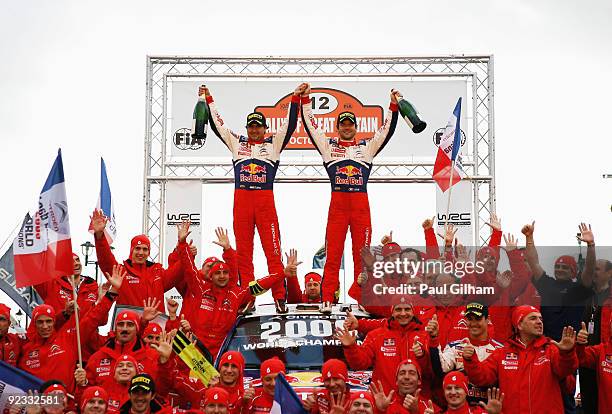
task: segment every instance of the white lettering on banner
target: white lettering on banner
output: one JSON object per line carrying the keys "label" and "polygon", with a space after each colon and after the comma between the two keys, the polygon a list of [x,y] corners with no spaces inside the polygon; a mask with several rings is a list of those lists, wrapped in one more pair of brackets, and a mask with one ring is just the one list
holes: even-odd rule
{"label": "white lettering on banner", "polygon": [[[297,320],[293,320],[285,321],[284,326],[281,326],[281,322],[274,321],[270,322],[265,322],[261,324],[261,339],[265,341],[272,342],[276,341],[283,337],[296,338],[303,338],[307,336],[326,337],[332,336],[333,332],[331,320],[316,319],[311,321]],[[335,320],[335,328],[343,328],[343,320]],[[284,336],[281,332],[281,327],[283,327]]]}

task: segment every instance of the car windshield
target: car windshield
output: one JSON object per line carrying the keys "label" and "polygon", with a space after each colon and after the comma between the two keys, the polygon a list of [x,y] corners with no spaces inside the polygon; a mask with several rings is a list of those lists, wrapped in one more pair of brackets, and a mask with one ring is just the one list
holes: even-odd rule
{"label": "car windshield", "polygon": [[345,360],[341,343],[332,337],[336,327],[342,327],[346,315],[318,315],[288,315],[262,316],[258,318],[247,318],[239,322],[228,346],[227,350],[237,350],[244,356],[247,369],[259,369],[261,362],[272,357],[276,356],[284,362],[288,370],[320,370],[324,361],[333,358]]}

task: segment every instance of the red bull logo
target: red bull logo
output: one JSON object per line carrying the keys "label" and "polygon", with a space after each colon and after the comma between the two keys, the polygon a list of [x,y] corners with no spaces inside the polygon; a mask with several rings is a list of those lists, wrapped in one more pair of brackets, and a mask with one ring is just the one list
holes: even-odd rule
{"label": "red bull logo", "polygon": [[[363,185],[363,179],[362,168],[350,165],[342,167],[337,167],[336,169],[335,184],[340,185],[360,186]],[[339,177],[343,174],[346,178]]]}
{"label": "red bull logo", "polygon": [[266,172],[267,174],[266,166],[259,165],[254,163],[249,163],[240,167],[240,182],[257,183],[265,184],[267,179]]}

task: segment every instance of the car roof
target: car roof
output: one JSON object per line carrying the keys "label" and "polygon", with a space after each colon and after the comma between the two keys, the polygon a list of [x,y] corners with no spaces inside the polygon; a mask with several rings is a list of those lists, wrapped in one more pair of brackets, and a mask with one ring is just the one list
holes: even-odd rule
{"label": "car roof", "polygon": [[[278,314],[278,313],[274,304],[270,303],[271,304],[265,304],[257,305],[255,311],[247,315],[243,315],[245,320],[264,316],[305,315],[323,315],[320,311],[320,304],[287,304],[288,312],[287,314]],[[346,311],[350,310],[354,316],[359,318],[364,317],[371,317],[368,313],[361,310],[357,304],[337,304],[332,306],[332,315],[346,315]]]}

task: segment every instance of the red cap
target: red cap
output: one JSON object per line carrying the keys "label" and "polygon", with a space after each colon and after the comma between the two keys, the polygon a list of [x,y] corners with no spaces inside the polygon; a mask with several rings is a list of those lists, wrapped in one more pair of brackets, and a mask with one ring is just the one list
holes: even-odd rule
{"label": "red cap", "polygon": [[518,326],[523,319],[530,313],[536,312],[540,312],[536,307],[529,305],[522,305],[524,306],[519,306],[515,308],[512,314],[512,325],[514,328],[518,328]]}
{"label": "red cap", "polygon": [[347,382],[348,378],[348,370],[346,365],[343,361],[336,359],[329,359],[323,364],[322,369],[322,375],[324,380],[330,378],[338,378],[342,379]]}
{"label": "red cap", "polygon": [[234,364],[242,371],[244,368],[245,363],[243,355],[237,351],[226,351],[221,357],[218,366],[220,367],[227,363]]}
{"label": "red cap", "polygon": [[160,335],[162,331],[162,329],[160,325],[156,323],[149,323],[145,329],[142,336],[145,337],[149,335]]}
{"label": "red cap", "polygon": [[0,316],[4,316],[7,320],[10,320],[10,311],[11,309],[6,305],[2,303],[0,303]]}
{"label": "red cap", "polygon": [[72,255],[73,258],[80,259],[79,255],[77,253],[73,252]]}
{"label": "red cap", "polygon": [[214,256],[212,256],[207,258],[206,258],[203,263],[203,266],[210,263],[218,262],[222,261],[222,260]]}
{"label": "red cap", "polygon": [[45,389],[43,393],[44,395],[49,394],[55,392],[61,392],[65,395],[67,395],[67,391],[65,387],[61,384],[56,384],[58,383],[51,385]]}
{"label": "red cap", "polygon": [[286,369],[284,364],[281,360],[276,357],[274,357],[264,361],[261,365],[260,370],[260,377],[263,379],[265,376],[282,372],[282,373],[286,373]]}
{"label": "red cap", "polygon": [[216,272],[222,270],[228,270],[229,272],[229,266],[225,263],[222,261],[217,261],[219,262],[215,262],[211,267],[209,273],[210,276]]}
{"label": "red cap", "polygon": [[318,273],[314,272],[310,272],[306,274],[304,278],[305,279],[305,283],[308,283],[312,281],[316,282],[321,283],[322,279],[320,275]]}
{"label": "red cap", "polygon": [[572,273],[575,277],[577,274],[577,263],[573,256],[566,255],[562,255],[564,256],[560,256],[555,262],[555,265],[560,264],[564,264],[569,266],[572,270]]}
{"label": "red cap", "polygon": [[96,386],[91,386],[86,388],[83,393],[81,399],[81,411],[83,411],[86,405],[91,399],[96,398],[101,398],[107,405],[108,397],[108,393],[102,387]]}
{"label": "red cap", "polygon": [[418,378],[421,378],[421,372],[420,367],[418,363],[412,359],[407,358],[409,359],[405,359],[398,364],[396,371],[396,376],[395,374],[396,380],[400,370],[400,366],[408,364],[414,365],[418,374]]}
{"label": "red cap", "polygon": [[212,404],[221,404],[227,406],[229,405],[229,395],[226,390],[219,387],[212,387],[207,389],[205,393],[205,405]]}
{"label": "red cap", "polygon": [[117,323],[121,321],[131,321],[136,324],[137,330],[139,330],[139,325],[140,317],[136,312],[129,310],[124,310],[119,313],[115,321],[115,331],[116,329]]}
{"label": "red cap", "polygon": [[364,391],[360,391],[360,392],[351,393],[350,398],[349,409],[355,400],[360,399],[364,399],[368,400],[373,407],[375,407],[375,402],[373,397],[371,393],[369,392]]}
{"label": "red cap", "polygon": [[146,235],[142,234],[136,236],[132,238],[131,243],[130,254],[130,258],[131,258],[134,248],[139,245],[146,245],[149,249],[150,247],[150,240]]}
{"label": "red cap", "polygon": [[400,254],[401,252],[401,248],[398,243],[392,242],[385,244],[382,248],[382,256],[386,258],[387,257],[393,254]]}
{"label": "red cap", "polygon": [[56,316],[54,308],[49,305],[43,304],[35,307],[32,314],[32,321],[35,322],[40,316],[45,315],[52,318],[54,321],[56,317]]}
{"label": "red cap", "polygon": [[124,354],[122,355],[116,359],[113,365],[112,371],[113,375],[114,375],[117,365],[121,362],[131,362],[134,366],[137,374],[139,370],[138,367],[138,363],[134,356],[133,356],[129,354]]}
{"label": "red cap", "polygon": [[468,380],[464,373],[457,371],[451,371],[444,377],[443,384],[443,388],[445,388],[449,385],[453,385],[463,388],[467,395],[468,391]]}

